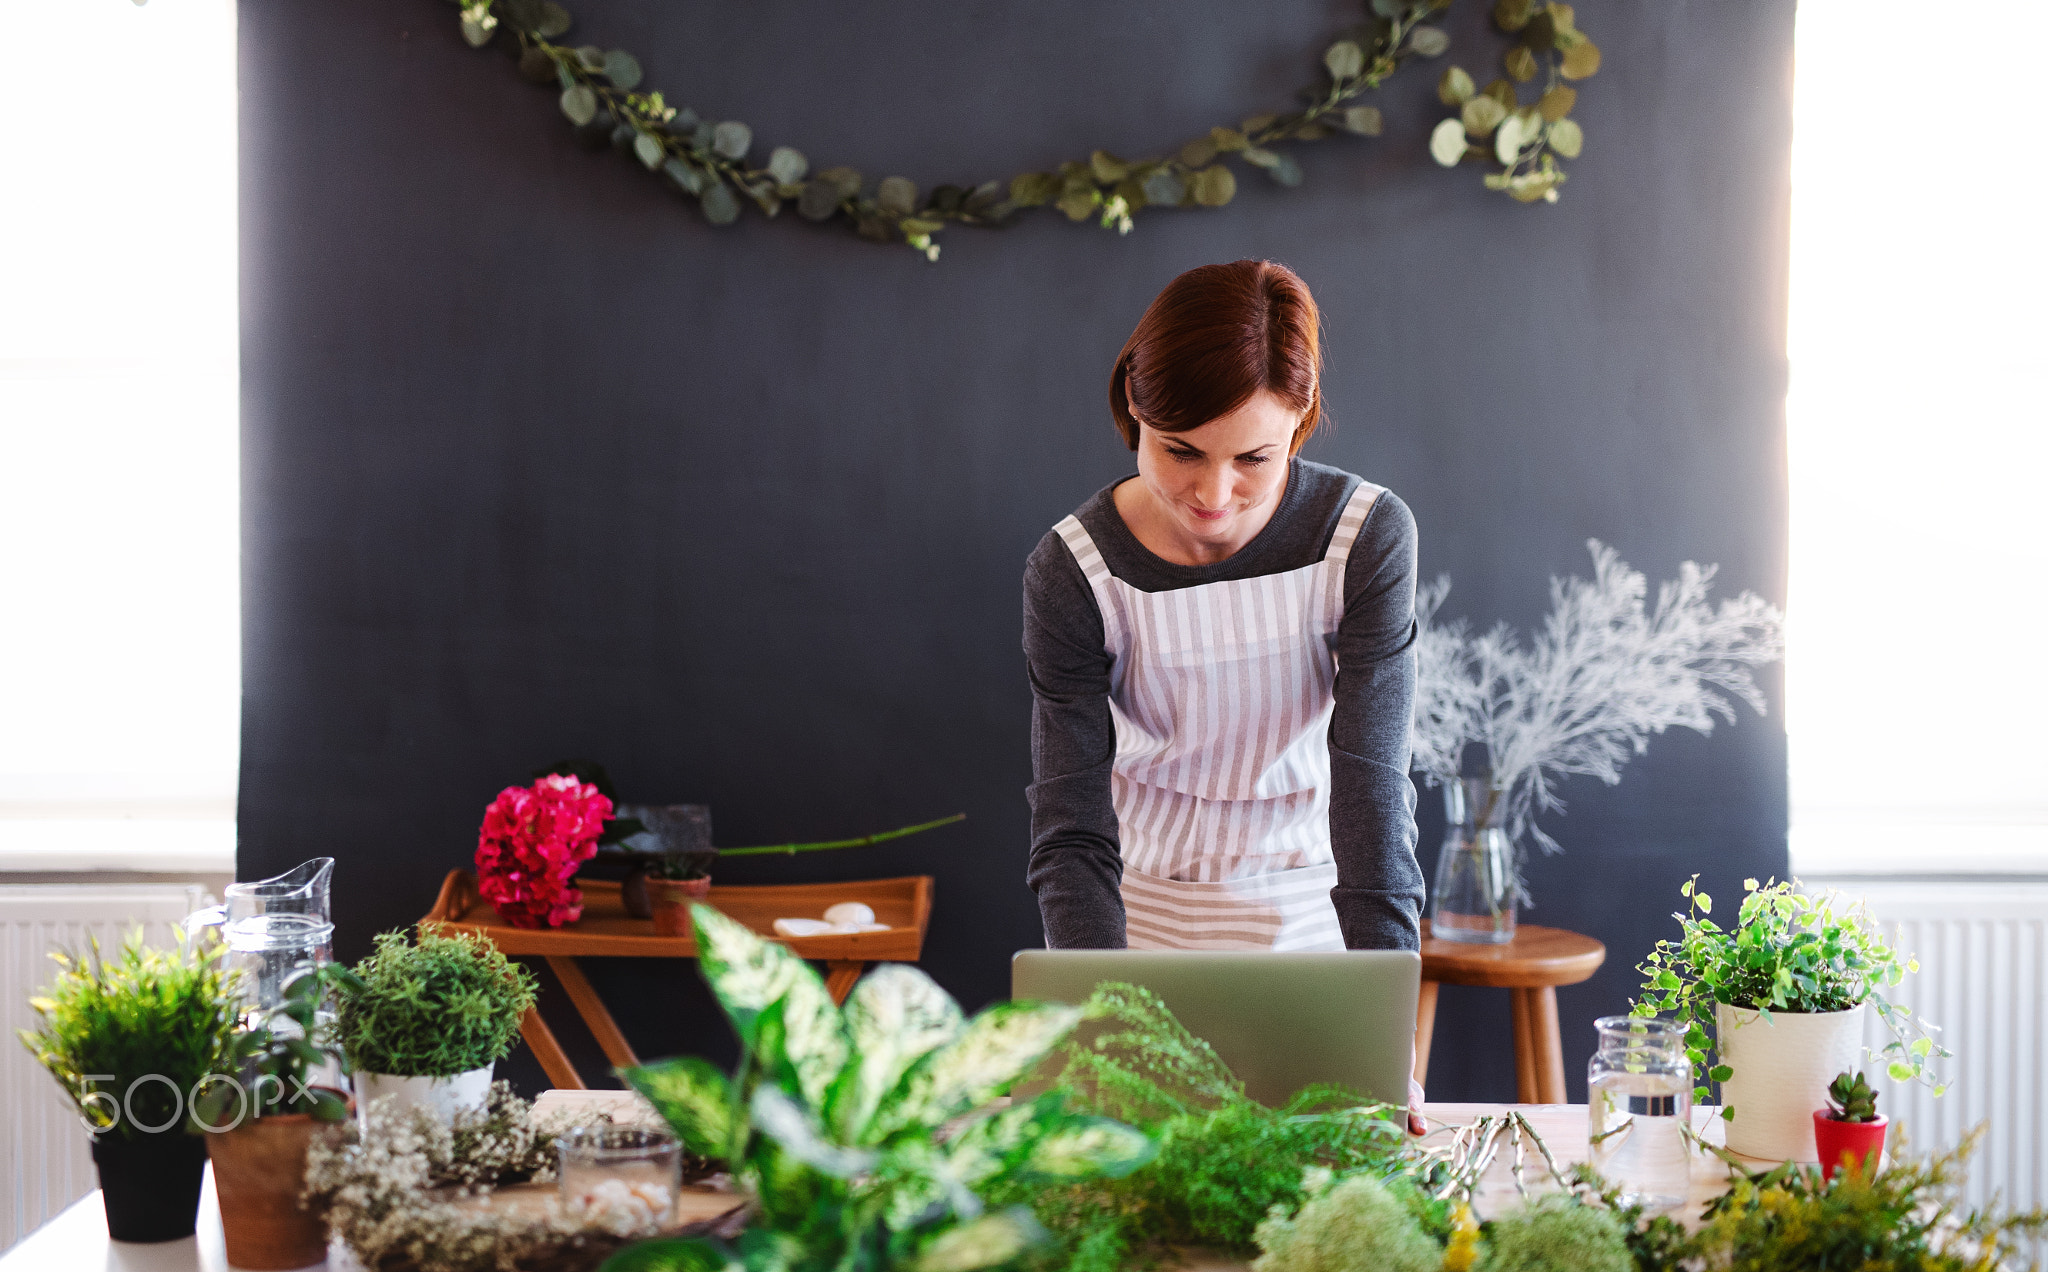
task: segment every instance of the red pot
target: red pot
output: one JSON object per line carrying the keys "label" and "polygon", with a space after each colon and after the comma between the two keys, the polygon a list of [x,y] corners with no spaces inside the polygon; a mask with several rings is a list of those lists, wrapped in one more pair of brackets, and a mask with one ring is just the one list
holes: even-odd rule
{"label": "red pot", "polygon": [[1886,1116],[1880,1115],[1872,1122],[1848,1122],[1835,1120],[1827,1110],[1813,1111],[1815,1141],[1825,1178],[1832,1178],[1838,1167],[1845,1165],[1860,1172],[1873,1171],[1882,1153],[1889,1123]]}
{"label": "red pot", "polygon": [[688,880],[669,880],[650,877],[646,882],[656,936],[683,937],[691,935],[689,905],[707,898],[711,880],[707,877]]}

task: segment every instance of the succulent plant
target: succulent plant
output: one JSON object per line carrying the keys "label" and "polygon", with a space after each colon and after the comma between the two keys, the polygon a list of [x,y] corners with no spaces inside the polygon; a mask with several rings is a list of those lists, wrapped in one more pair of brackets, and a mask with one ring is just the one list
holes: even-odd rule
{"label": "succulent plant", "polygon": [[1830,1116],[1835,1121],[1857,1123],[1869,1123],[1877,1120],[1877,1092],[1870,1086],[1862,1073],[1844,1071],[1835,1078],[1828,1089]]}

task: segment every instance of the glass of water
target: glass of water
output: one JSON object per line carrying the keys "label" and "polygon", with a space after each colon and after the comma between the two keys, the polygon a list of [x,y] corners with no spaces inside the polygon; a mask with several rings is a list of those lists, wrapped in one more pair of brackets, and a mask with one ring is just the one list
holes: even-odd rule
{"label": "glass of water", "polygon": [[1621,1187],[1626,1199],[1654,1210],[1677,1207],[1689,1201],[1692,1152],[1684,1135],[1690,1124],[1693,1094],[1692,1071],[1684,1049],[1684,1026],[1673,1021],[1616,1016],[1596,1020],[1600,1048],[1589,1062],[1589,1126],[1590,1160],[1595,1169]]}

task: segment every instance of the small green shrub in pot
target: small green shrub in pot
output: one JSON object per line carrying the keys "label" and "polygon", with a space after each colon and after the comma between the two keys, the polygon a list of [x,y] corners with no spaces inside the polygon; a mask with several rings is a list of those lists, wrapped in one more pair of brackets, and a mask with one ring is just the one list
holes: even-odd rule
{"label": "small green shrub in pot", "polygon": [[400,1106],[424,1104],[448,1114],[456,1107],[482,1107],[496,1062],[510,1050],[524,1015],[534,1005],[536,980],[530,969],[512,962],[485,937],[468,933],[445,934],[422,930],[415,944],[403,930],[377,935],[372,954],[354,967],[357,984],[340,992],[336,1034],[354,1072],[359,1105],[392,1096]]}
{"label": "small green shrub in pot", "polygon": [[1951,1054],[1936,1043],[1927,1024],[1885,995],[1919,965],[1894,947],[1860,902],[1843,907],[1835,893],[1816,898],[1799,891],[1796,881],[1744,884],[1746,894],[1733,927],[1724,929],[1711,919],[1712,898],[1698,888],[1696,875],[1680,888],[1690,910],[1678,915],[1680,939],[1660,941],[1638,970],[1645,976],[1635,1015],[1671,1014],[1686,1026],[1686,1049],[1699,1081],[1696,1099],[1710,1099],[1709,1081],[1722,1083],[1730,1149],[1759,1159],[1817,1161],[1810,1114],[1823,1104],[1831,1077],[1852,1063],[1861,1046],[1862,1009],[1873,1006],[1890,1035],[1881,1052],[1894,1080],[1927,1082],[1938,1096],[1947,1088],[1934,1080],[1928,1062]]}
{"label": "small green shrub in pot", "polygon": [[138,928],[108,960],[94,942],[85,957],[52,953],[61,970],[52,986],[29,1003],[41,1018],[37,1029],[19,1031],[23,1043],[65,1090],[92,1136],[111,1236],[122,1241],[172,1241],[193,1234],[206,1145],[193,1131],[192,1102],[206,1093],[209,1076],[234,1072],[232,1049],[239,1014],[234,974],[223,967],[221,946],[180,941],[168,949],[148,948]]}

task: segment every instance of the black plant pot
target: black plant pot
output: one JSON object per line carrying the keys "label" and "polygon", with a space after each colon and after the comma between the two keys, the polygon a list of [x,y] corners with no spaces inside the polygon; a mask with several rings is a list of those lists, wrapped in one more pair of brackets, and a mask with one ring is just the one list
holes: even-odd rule
{"label": "black plant pot", "polygon": [[204,1168],[209,1157],[204,1139],[175,1130],[129,1137],[110,1135],[94,1138],[92,1152],[100,1178],[109,1234],[114,1241],[151,1244],[193,1236]]}

